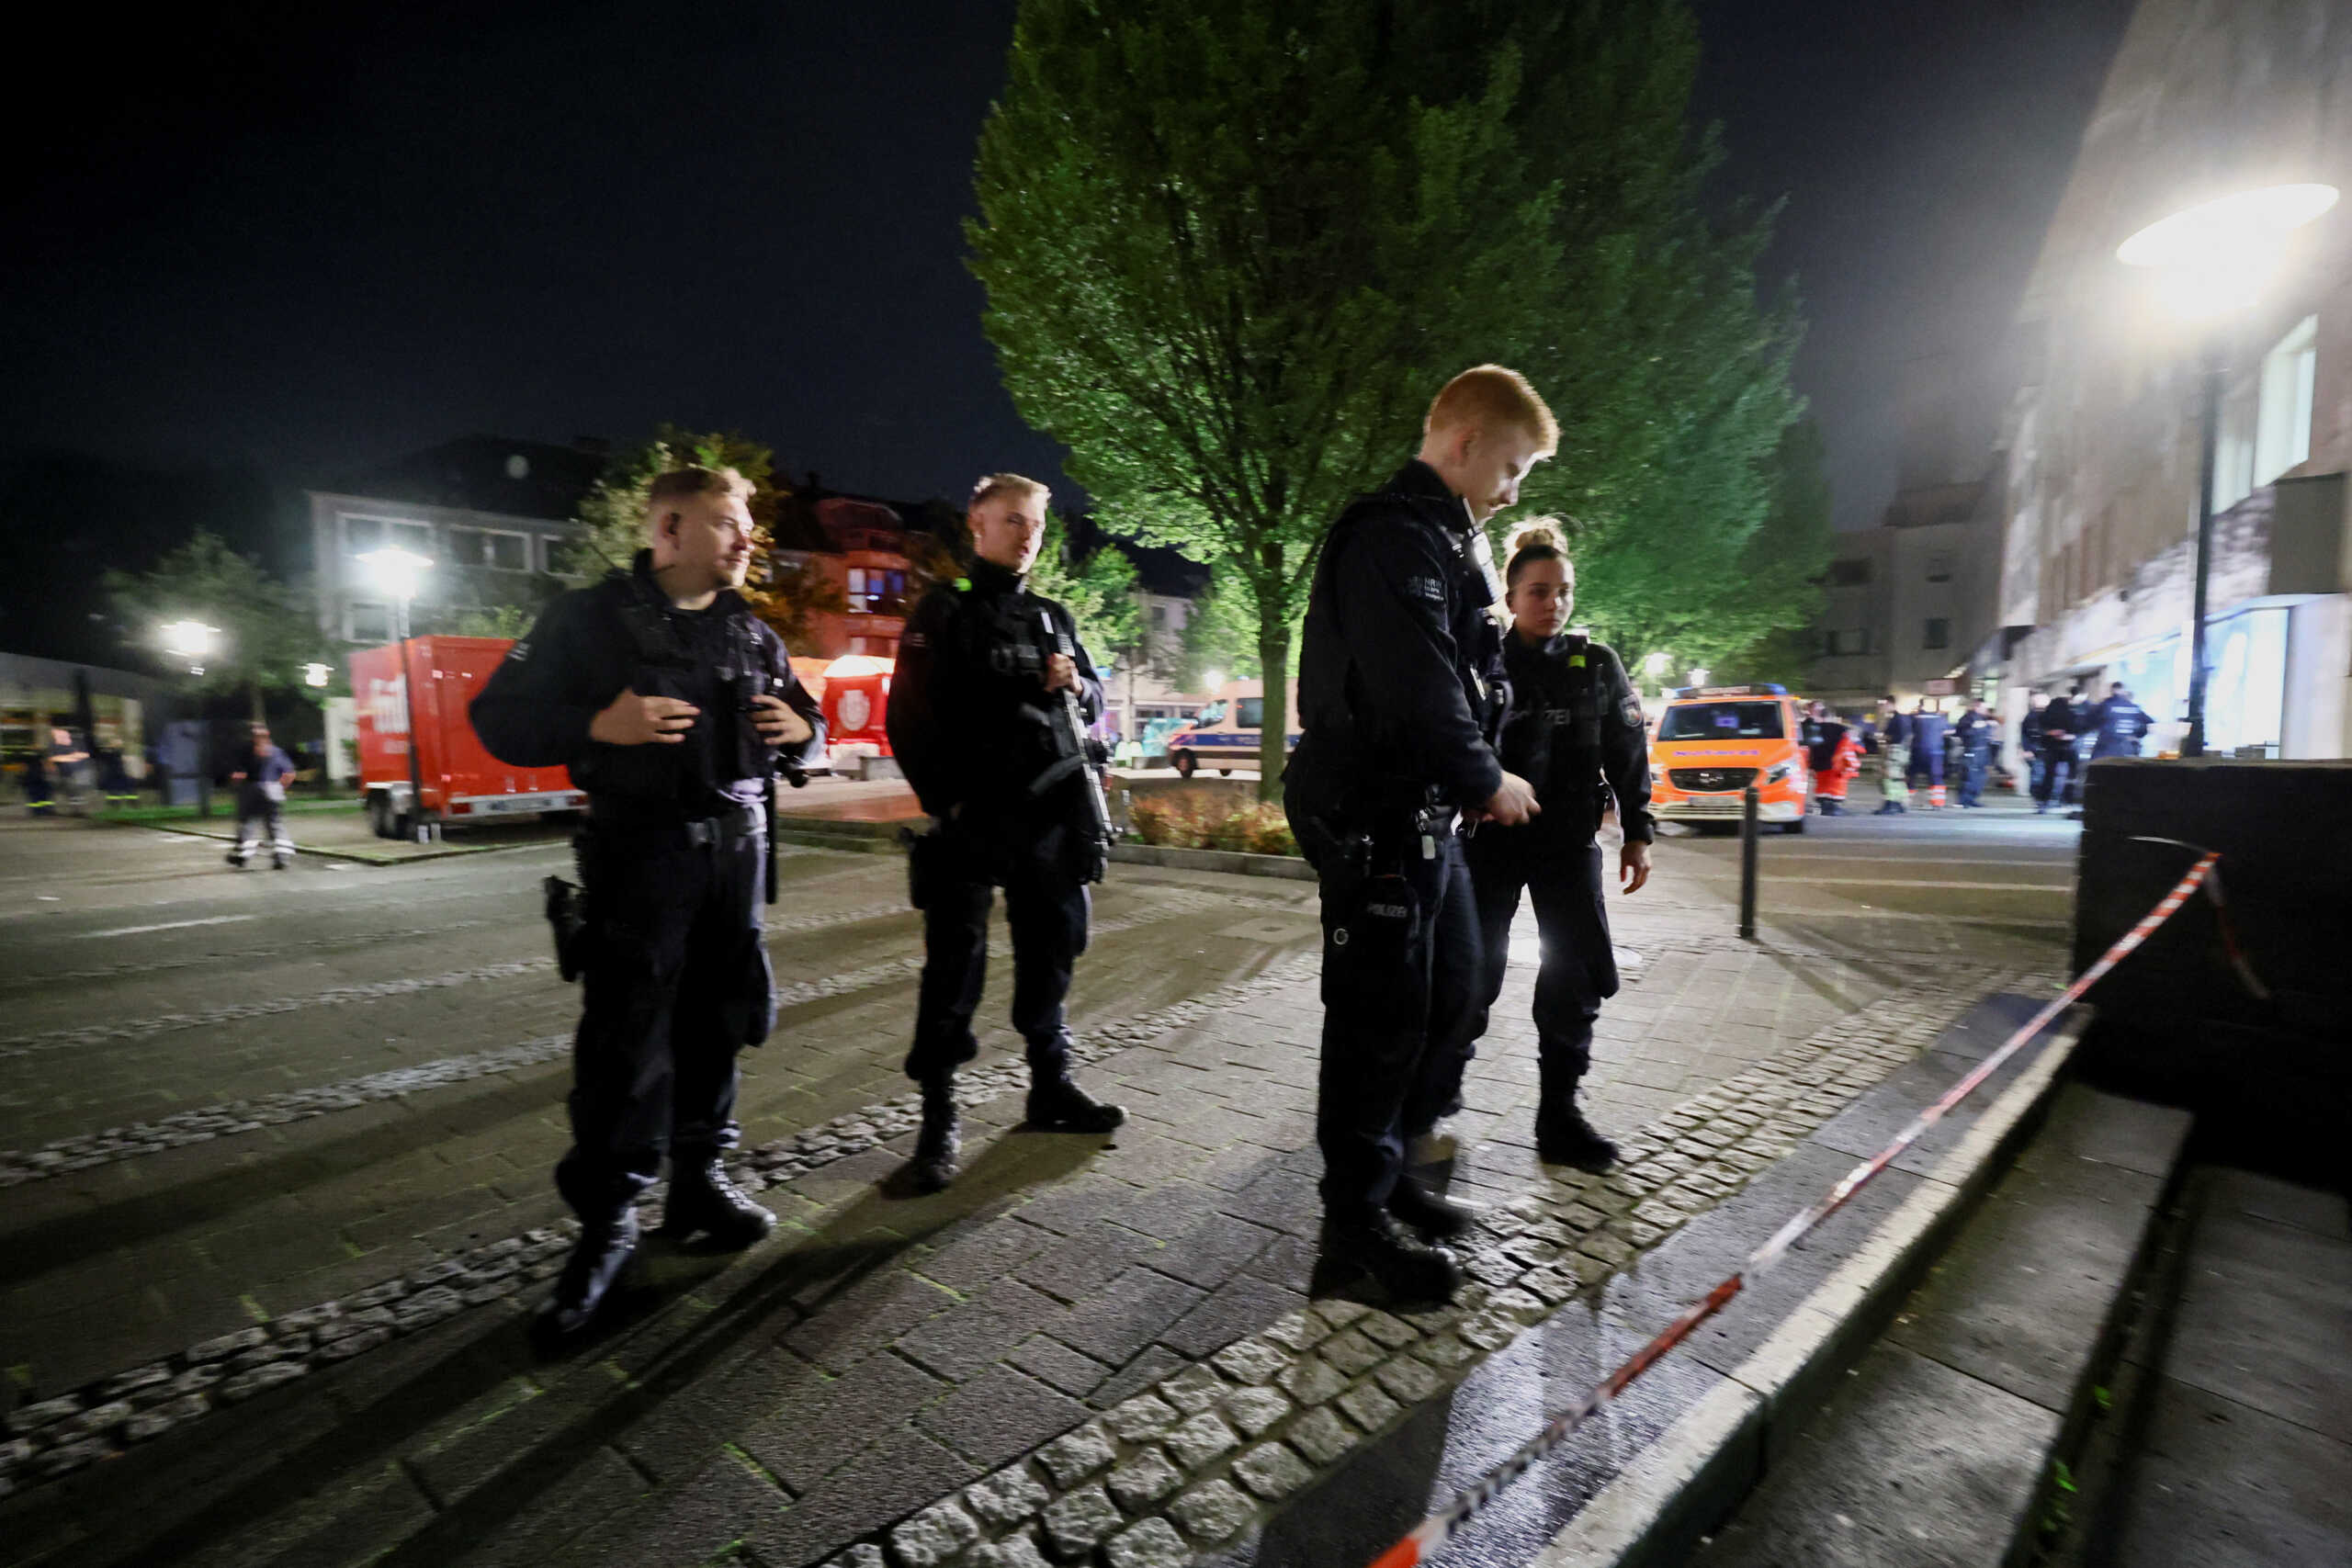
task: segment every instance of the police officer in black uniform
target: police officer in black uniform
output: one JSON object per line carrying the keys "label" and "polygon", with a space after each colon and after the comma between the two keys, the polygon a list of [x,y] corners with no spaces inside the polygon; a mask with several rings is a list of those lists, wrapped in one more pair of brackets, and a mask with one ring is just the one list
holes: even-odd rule
{"label": "police officer in black uniform", "polygon": [[2093,709],[2089,727],[2096,734],[2092,759],[2140,756],[2144,738],[2154,725],[2150,715],[2134,701],[2123,682],[2113,682],[2108,697]]}
{"label": "police officer in black uniform", "polygon": [[1574,575],[1556,531],[1534,525],[1514,538],[1505,580],[1513,625],[1503,644],[1510,702],[1500,738],[1501,764],[1532,785],[1543,814],[1522,827],[1478,826],[1464,852],[1477,903],[1485,966],[1478,1007],[1453,1070],[1459,1078],[1505,980],[1510,927],[1524,888],[1533,903],[1542,948],[1532,1010],[1538,1034],[1541,1096],[1535,1123],[1542,1159],[1600,1173],[1615,1162],[1616,1145],[1591,1128],[1577,1102],[1577,1087],[1589,1067],[1593,1028],[1603,1000],[1620,988],[1604,901],[1602,852],[1595,839],[1607,802],[1614,797],[1622,830],[1621,882],[1629,895],[1647,883],[1654,830],[1645,720],[1639,699],[1614,650],[1566,626],[1573,606]]}
{"label": "police officer in black uniform", "polygon": [[821,749],[820,710],[794,677],[783,644],[738,595],[753,547],[749,484],[732,470],[690,468],[659,475],[650,488],[649,549],[596,585],[559,596],[500,666],[469,707],[476,730],[492,754],[516,766],[565,765],[590,799],[590,822],[578,845],[586,890],[583,1010],[575,1042],[571,1148],[556,1168],[557,1187],[582,1220],[582,1235],[537,1320],[541,1335],[560,1340],[585,1329],[637,1246],[636,1200],[657,1178],[665,1146],[673,1168],[663,1232],[744,1247],[767,1234],[774,1217],[729,1182],[720,1155],[736,1145],[737,1052],[764,1040],[774,1018],[772,981],[763,941],[764,807],[781,748],[805,759]]}
{"label": "police officer in black uniform", "polygon": [[1528,783],[1504,771],[1492,744],[1503,711],[1498,627],[1490,610],[1500,591],[1480,525],[1514,502],[1526,472],[1556,446],[1557,426],[1539,397],[1516,372],[1484,365],[1455,378],[1432,402],[1419,457],[1345,512],[1325,540],[1310,588],[1298,681],[1303,737],[1284,777],[1287,818],[1321,885],[1324,1015],[1317,1104],[1326,1258],[1366,1270],[1400,1300],[1448,1299],[1460,1283],[1459,1266],[1439,1241],[1465,1232],[1473,1217],[1404,1175],[1405,1143],[1447,1110],[1458,1074],[1453,1054],[1466,1034],[1481,975],[1477,914],[1456,830],[1465,818],[1515,827],[1540,810]]}
{"label": "police officer in black uniform", "polygon": [[1026,1122],[1032,1131],[1102,1134],[1124,1122],[1123,1109],[1093,1100],[1072,1081],[1064,1007],[1076,960],[1088,942],[1091,840],[1082,795],[1087,782],[1067,769],[1040,791],[1057,760],[1046,707],[1071,691],[1089,723],[1102,712],[1102,686],[1066,609],[1025,588],[1044,532],[1049,492],[1037,481],[1000,473],[981,479],[967,509],[976,557],[966,582],[934,585],[921,602],[901,639],[886,721],[894,753],[936,829],[912,845],[915,899],[924,914],[925,960],[907,1074],[922,1087],[923,1121],[910,1175],[917,1190],[938,1191],[955,1179],[958,1146],[953,1072],[978,1050],[971,1025],[984,985],[988,920],[995,886],[1004,890],[1013,951],[1012,1023],[1024,1041],[1031,1077]]}
{"label": "police officer in black uniform", "polygon": [[1977,697],[1959,717],[1955,728],[1961,749],[1962,769],[1957,804],[1963,808],[1983,808],[1982,798],[1996,739],[1996,724],[1984,699]]}

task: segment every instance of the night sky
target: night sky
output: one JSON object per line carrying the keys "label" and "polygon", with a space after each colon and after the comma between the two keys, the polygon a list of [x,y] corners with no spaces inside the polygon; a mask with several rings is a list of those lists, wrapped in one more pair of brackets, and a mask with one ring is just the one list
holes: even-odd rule
{"label": "night sky", "polygon": [[[908,497],[956,492],[989,467],[1057,475],[1054,445],[1024,429],[999,384],[961,252],[976,131],[1001,77],[1012,0],[842,6],[727,3],[196,6],[163,32],[129,33],[122,14],[92,9],[18,65],[53,64],[52,96],[9,105],[22,177],[0,197],[8,242],[0,251],[0,461],[61,446],[142,462],[249,463],[286,490],[476,430],[548,440],[640,435],[659,421],[743,428],[832,487]],[[1999,339],[2129,6],[2125,0],[1713,0],[1699,8],[1708,50],[1700,107],[1725,123],[1722,195],[1788,199],[1769,279],[1795,278],[1813,324],[1799,375],[1828,441],[1842,525],[1870,522],[1893,484],[1898,399],[1916,382],[1952,386],[1988,437]]]}

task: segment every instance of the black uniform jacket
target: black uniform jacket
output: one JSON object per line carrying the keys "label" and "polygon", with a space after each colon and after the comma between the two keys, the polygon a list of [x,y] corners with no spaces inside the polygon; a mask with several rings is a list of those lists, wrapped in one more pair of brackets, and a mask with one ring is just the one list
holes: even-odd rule
{"label": "black uniform jacket", "polygon": [[934,583],[918,605],[902,636],[887,710],[886,726],[896,758],[926,813],[943,821],[962,807],[967,816],[1043,819],[1066,816],[1069,807],[1057,789],[1050,800],[1031,797],[1028,786],[1055,759],[1047,707],[1063,700],[1040,683],[1045,656],[1057,650],[1040,617],[1050,615],[1056,637],[1067,637],[1078,668],[1080,707],[1090,725],[1103,712],[1103,694],[1091,660],[1078,639],[1073,619],[1060,604],[1027,591],[1025,579],[985,558],[973,563],[966,585]]}
{"label": "black uniform jacket", "polygon": [[[515,766],[565,766],[600,814],[660,822],[707,817],[729,799],[756,803],[769,755],[739,696],[738,675],[746,669],[781,682],[777,695],[811,725],[812,736],[796,749],[804,761],[822,755],[824,730],[820,706],[795,677],[782,639],[734,592],[723,590],[707,612],[679,612],[651,576],[650,552],[639,551],[631,570],[555,598],[526,637],[516,643],[469,706],[469,717],[491,754]],[[589,739],[592,719],[624,691],[690,700],[701,710],[684,742],[616,746]]]}
{"label": "black uniform jacket", "polygon": [[1655,840],[1646,725],[1639,699],[1615,651],[1578,632],[1566,632],[1535,648],[1512,632],[1502,641],[1510,699],[1501,735],[1500,765],[1532,783],[1542,808],[1530,830],[1581,847],[1590,843],[1600,818],[1603,787],[1613,796],[1627,841]]}
{"label": "black uniform jacket", "polygon": [[1494,656],[1490,578],[1468,552],[1475,524],[1463,500],[1428,466],[1415,459],[1382,489],[1355,502],[1331,528],[1317,565],[1304,629],[1299,680],[1302,740],[1292,765],[1292,778],[1314,797],[1338,799],[1351,784],[1432,788],[1441,799],[1459,807],[1483,804],[1499,788],[1502,769],[1482,723]]}

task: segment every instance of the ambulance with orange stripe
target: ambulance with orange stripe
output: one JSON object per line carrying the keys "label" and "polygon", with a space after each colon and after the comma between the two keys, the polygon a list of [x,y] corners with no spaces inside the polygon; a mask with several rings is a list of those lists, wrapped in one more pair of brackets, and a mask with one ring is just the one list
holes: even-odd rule
{"label": "ambulance with orange stripe", "polygon": [[1660,819],[1738,822],[1743,813],[1743,790],[1752,783],[1759,789],[1758,821],[1779,824],[1785,834],[1804,832],[1809,784],[1797,701],[1777,683],[1679,688],[1669,694],[1650,748],[1654,812]]}

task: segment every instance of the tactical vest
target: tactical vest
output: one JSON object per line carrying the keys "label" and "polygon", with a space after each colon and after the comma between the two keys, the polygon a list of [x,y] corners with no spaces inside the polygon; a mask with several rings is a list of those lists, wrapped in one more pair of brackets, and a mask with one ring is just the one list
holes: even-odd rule
{"label": "tactical vest", "polygon": [[576,784],[593,794],[611,794],[648,806],[674,802],[690,817],[718,803],[729,786],[742,780],[769,777],[774,756],[750,721],[752,697],[766,689],[766,648],[755,617],[741,607],[725,617],[725,653],[714,671],[725,694],[715,708],[696,678],[698,659],[667,606],[653,602],[631,574],[616,571],[597,589],[629,651],[628,690],[695,702],[704,710],[698,722],[714,727],[717,743],[707,750],[726,777],[706,777],[706,750],[695,743],[616,747],[595,745],[571,769]]}
{"label": "tactical vest", "polygon": [[1505,768],[1528,780],[1547,817],[1557,810],[1579,824],[1598,810],[1604,790],[1599,659],[1586,635],[1569,632],[1555,649],[1511,649],[1505,660],[1510,671],[1511,705],[1504,720],[1499,755]]}

